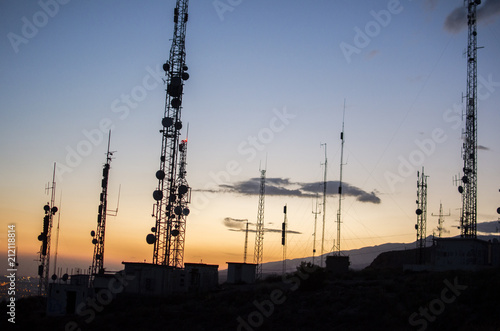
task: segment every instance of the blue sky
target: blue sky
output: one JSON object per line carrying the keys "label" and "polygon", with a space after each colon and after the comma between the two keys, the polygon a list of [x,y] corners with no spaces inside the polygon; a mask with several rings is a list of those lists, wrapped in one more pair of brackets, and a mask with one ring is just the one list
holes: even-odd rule
{"label": "blue sky", "polygon": [[[343,250],[388,242],[410,242],[414,240],[416,173],[423,166],[428,177],[428,235],[436,225],[439,202],[452,213],[444,225],[455,235],[461,199],[451,179],[461,171],[461,99],[466,87],[466,29],[450,32],[444,26],[447,15],[462,5],[462,1],[225,1],[190,0],[186,42],[187,63],[191,77],[184,88],[183,123],[189,123],[188,180],[194,191],[187,227],[185,261],[215,263],[242,260],[243,236],[227,230],[222,221],[227,217],[256,221],[258,196],[241,193],[221,193],[219,184],[234,186],[259,176],[259,166],[267,162],[267,177],[289,180],[288,189],[322,180],[324,151],[319,144],[327,143],[329,180],[338,181],[343,103],[346,99],[344,169],[344,182],[381,199],[379,203],[366,203],[348,195],[343,204]],[[144,242],[153,222],[151,214],[161,142],[160,130],[165,98],[160,68],[167,58],[172,37],[174,1],[43,2],[7,0],[0,3],[0,85],[3,93],[0,99],[2,208],[6,216],[1,223],[17,222],[22,253],[35,255],[39,247],[36,238],[41,227],[44,186],[51,178],[53,162],[59,163],[58,198],[63,193],[60,246],[67,258],[60,263],[73,266],[72,256],[84,266],[91,263],[92,247],[88,233],[95,227],[101,167],[105,160],[107,127],[113,127],[111,148],[116,151],[110,177],[110,205],[116,201],[119,184],[122,188],[119,215],[108,222],[106,250],[110,265],[120,269],[120,261],[150,261],[153,249]],[[500,199],[498,107],[500,100],[500,27],[496,1],[489,1],[491,15],[478,24],[479,60],[478,143],[486,148],[479,151],[479,221],[495,221]],[[282,205],[288,204],[290,229],[303,233],[289,238],[289,257],[311,255],[313,226],[312,199],[284,196],[266,197],[266,222],[277,229],[282,221]],[[329,196],[327,203],[327,246],[332,246],[336,227],[337,196]],[[279,236],[271,233],[265,236],[264,261],[280,259]],[[346,57],[341,45],[357,46],[358,52]],[[357,30],[367,34],[361,45]]]}

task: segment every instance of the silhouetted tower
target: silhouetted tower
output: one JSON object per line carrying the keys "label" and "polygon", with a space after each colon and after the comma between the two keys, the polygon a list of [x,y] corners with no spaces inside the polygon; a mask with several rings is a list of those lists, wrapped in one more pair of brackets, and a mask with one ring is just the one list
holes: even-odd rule
{"label": "silhouetted tower", "polygon": [[262,277],[263,248],[264,230],[264,211],[265,189],[265,182],[266,170],[260,170],[261,174],[260,179],[260,188],[257,219],[256,228],[256,232],[254,252],[254,263],[257,264],[256,271],[256,279],[261,279]]}
{"label": "silhouetted tower", "polygon": [[246,222],[245,236],[244,253],[244,262],[245,264],[247,259],[248,241],[249,223],[247,219]]}
{"label": "silhouetted tower", "polygon": [[322,228],[322,236],[321,247],[320,264],[321,268],[323,265],[324,243],[325,232],[326,212],[326,206],[327,184],[327,144],[325,143],[320,145],[325,147],[325,155],[324,168],[323,189],[323,201],[322,205],[323,209]]}
{"label": "silhouetted tower", "polygon": [[417,231],[417,237],[416,244],[418,251],[417,256],[417,261],[420,265],[424,263],[424,249],[426,245],[426,227],[427,205],[427,177],[424,173],[424,169],[422,166],[422,170],[421,175],[417,170],[417,198],[416,202],[417,206],[416,212],[417,218],[417,224],[414,226]]}
{"label": "silhouetted tower", "polygon": [[286,272],[286,252],[287,246],[286,248],[287,243],[286,241],[287,221],[287,205],[285,205],[283,210],[284,214],[284,220],[282,224],[282,238],[281,243],[283,247],[283,269],[282,273],[285,274]]}
{"label": "silhouetted tower", "polygon": [[191,190],[186,179],[186,170],[187,144],[188,140],[186,139],[179,144],[179,167],[176,188],[177,186],[177,197],[176,204],[174,208],[174,217],[171,218],[171,249],[169,250],[171,255],[169,260],[172,261],[172,265],[181,269],[183,265],[184,245],[185,239],[186,219],[190,212],[188,205],[190,203],[191,195]]}
{"label": "silhouetted tower", "polygon": [[477,41],[476,18],[476,7],[482,2],[479,0],[467,0],[468,10],[468,37],[467,60],[467,82],[466,105],[466,119],[463,148],[463,158],[464,164],[463,169],[462,184],[459,188],[459,192],[462,193],[462,199],[463,205],[461,219],[461,237],[470,238],[476,238],[477,234]]}
{"label": "silhouetted tower", "polygon": [[55,196],[56,184],[55,179],[56,163],[54,163],[53,177],[52,184],[46,186],[47,195],[50,191],[51,200],[44,207],[45,215],[43,219],[43,229],[41,233],[38,237],[38,240],[42,242],[39,254],[39,263],[38,271],[39,279],[38,294],[45,297],[48,293],[49,272],[50,262],[50,255],[51,233],[53,221],[53,217],[58,210],[58,209],[55,205]]}
{"label": "silhouetted tower", "polygon": [[337,233],[336,248],[337,250],[336,255],[340,256],[340,247],[341,225],[342,221],[341,216],[341,212],[342,190],[342,186],[343,162],[344,139],[344,129],[345,107],[345,99],[344,102],[343,119],[342,126],[342,130],[340,135],[341,143],[341,152],[340,167],[339,186],[338,190],[339,200],[337,216]]}
{"label": "silhouetted tower", "polygon": [[181,193],[177,176],[179,140],[180,132],[182,128],[181,116],[183,89],[184,83],[189,77],[185,63],[185,40],[186,26],[188,19],[188,0],[177,0],[174,12],[174,30],[169,59],[163,66],[166,76],[164,80],[167,86],[166,100],[164,114],[162,121],[162,143],[159,170],[155,173],[159,183],[152,195],[156,202],[153,209],[153,217],[155,217],[155,225],[152,229],[152,233],[145,238],[148,243],[154,245],[152,263],[182,268],[184,242],[185,216],[175,214],[175,207],[183,206],[187,203],[184,197],[188,192]]}
{"label": "silhouetted tower", "polygon": [[316,199],[315,210],[311,212],[314,214],[314,223],[313,242],[313,251],[312,262],[314,266],[315,260],[316,246],[316,242],[317,224],[317,215],[322,213],[320,212],[322,211],[318,211],[318,196],[317,194]]}
{"label": "silhouetted tower", "polygon": [[110,143],[111,131],[109,131],[108,142],[108,146],[106,156],[106,162],[103,166],[101,185],[101,191],[99,199],[99,205],[98,210],[96,231],[91,231],[92,243],[94,246],[93,258],[90,275],[90,285],[93,286],[93,281],[96,275],[104,273],[104,260],[105,232],[107,212],[108,183],[110,166],[113,154],[110,150]]}
{"label": "silhouetted tower", "polygon": [[444,214],[443,215],[442,204],[441,202],[440,204],[439,213],[438,215],[434,215],[433,213],[430,215],[438,217],[438,228],[437,226],[438,232],[438,237],[441,238],[442,233],[444,230],[443,224],[444,222],[444,217],[446,216],[450,216],[451,214],[452,213]]}
{"label": "silhouetted tower", "polygon": [[54,257],[54,261],[53,274],[51,277],[51,278],[54,282],[57,278],[57,267],[58,247],[59,238],[60,226],[60,221],[62,206],[62,193],[61,191],[59,206],[60,207],[59,209],[57,225],[56,232],[56,244]]}

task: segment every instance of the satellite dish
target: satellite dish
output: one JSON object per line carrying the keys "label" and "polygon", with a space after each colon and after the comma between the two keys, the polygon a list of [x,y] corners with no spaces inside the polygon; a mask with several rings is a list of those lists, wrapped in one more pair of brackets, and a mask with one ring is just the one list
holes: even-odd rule
{"label": "satellite dish", "polygon": [[44,206],[44,210],[45,212],[49,212],[50,211],[50,207],[48,204]]}
{"label": "satellite dish", "polygon": [[43,241],[43,233],[39,235],[38,238],[39,241]]}
{"label": "satellite dish", "polygon": [[[177,130],[181,130],[182,128],[182,122],[179,121],[175,123],[175,129]],[[179,107],[175,107],[173,108],[177,108]]]}
{"label": "satellite dish", "polygon": [[146,242],[151,245],[155,243],[156,239],[155,235],[153,234],[148,234],[146,237]]}
{"label": "satellite dish", "polygon": [[417,215],[421,215],[423,212],[421,209],[417,209],[416,212]]}
{"label": "satellite dish", "polygon": [[98,240],[94,238],[92,241],[92,245],[93,243],[94,245],[98,243]]}
{"label": "satellite dish", "polygon": [[459,193],[461,193],[462,194],[464,190],[462,186],[459,186],[458,189]]}
{"label": "satellite dish", "polygon": [[498,208],[497,209],[497,213],[500,214],[500,207]]}
{"label": "satellite dish", "polygon": [[156,178],[159,180],[163,180],[165,178],[165,174],[164,171],[160,170],[159,169],[156,173]]}
{"label": "satellite dish", "polygon": [[174,209],[174,213],[177,215],[181,215],[183,210],[181,206],[176,206]]}
{"label": "satellite dish", "polygon": [[462,178],[462,182],[465,184],[467,184],[469,182],[468,177],[464,175]]}
{"label": "satellite dish", "polygon": [[62,277],[62,280],[65,282],[68,280],[69,276],[66,272]]}
{"label": "satellite dish", "polygon": [[152,227],[151,230],[151,232],[156,232],[156,228],[154,227]]}
{"label": "satellite dish", "polygon": [[188,216],[190,212],[189,208],[184,208],[183,210],[183,214],[186,216]]}
{"label": "satellite dish", "polygon": [[160,190],[155,190],[153,193],[153,197],[156,201],[160,201],[163,197],[163,192]]}
{"label": "satellite dish", "polygon": [[171,231],[171,235],[174,237],[178,236],[179,234],[179,230],[175,229]]}
{"label": "satellite dish", "polygon": [[166,72],[168,72],[170,68],[169,63],[164,63],[163,66],[163,70]]}
{"label": "satellite dish", "polygon": [[189,75],[187,72],[183,72],[185,73],[182,73],[182,79],[184,80],[188,80],[190,76]]}
{"label": "satellite dish", "polygon": [[54,282],[57,278],[57,275],[55,274],[54,273],[51,277],[51,278]]}
{"label": "satellite dish", "polygon": [[171,106],[174,108],[179,108],[181,104],[181,100],[178,98],[173,98],[171,101]]}
{"label": "satellite dish", "polygon": [[169,127],[174,123],[173,118],[169,117],[164,117],[162,120],[162,125],[165,127]]}
{"label": "satellite dish", "polygon": [[54,208],[53,206],[51,210],[52,214],[55,214],[58,210],[58,209],[55,205]]}
{"label": "satellite dish", "polygon": [[91,234],[92,238],[93,237],[95,236],[95,232],[93,229],[90,234]]}
{"label": "satellite dish", "polygon": [[179,194],[183,195],[184,194],[188,192],[188,187],[185,185],[180,185],[178,189]]}

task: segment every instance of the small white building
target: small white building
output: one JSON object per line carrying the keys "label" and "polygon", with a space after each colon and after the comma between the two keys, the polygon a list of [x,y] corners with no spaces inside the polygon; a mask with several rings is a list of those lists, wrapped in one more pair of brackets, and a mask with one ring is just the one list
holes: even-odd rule
{"label": "small white building", "polygon": [[257,264],[241,263],[229,262],[225,262],[228,264],[227,283],[231,284],[246,283],[248,284],[255,283],[256,274],[256,270]]}
{"label": "small white building", "polygon": [[47,307],[46,311],[48,316],[62,316],[75,314],[77,306],[84,302],[90,293],[88,288],[89,276],[90,275],[78,274],[67,277],[67,275],[62,279],[60,279],[53,283],[49,283],[47,301]]}
{"label": "small white building", "polygon": [[435,244],[432,256],[432,264],[438,268],[445,269],[454,269],[473,270],[493,266],[500,266],[500,244],[496,238],[491,241],[487,241],[471,238],[439,238],[435,240]]}

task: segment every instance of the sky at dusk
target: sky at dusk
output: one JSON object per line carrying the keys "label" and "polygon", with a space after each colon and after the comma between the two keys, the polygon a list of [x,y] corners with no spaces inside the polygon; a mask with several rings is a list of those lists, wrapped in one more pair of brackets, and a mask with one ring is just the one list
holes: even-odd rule
{"label": "sky at dusk", "polygon": [[[322,188],[326,142],[328,193],[326,208],[325,253],[334,245],[338,204],[337,188],[340,164],[340,137],[345,99],[344,191],[341,250],[347,250],[389,242],[412,243],[415,239],[417,172],[424,167],[428,180],[427,236],[436,228],[440,203],[448,215],[444,224],[449,236],[456,236],[461,198],[452,180],[462,170],[462,97],[466,89],[466,60],[467,30],[463,0],[298,1],[190,0],[186,39],[186,60],[190,76],[184,87],[182,139],[186,137],[189,122],[187,179],[192,189],[191,213],[187,219],[184,261],[220,264],[243,261],[244,234],[240,220],[257,221],[259,168],[267,168],[265,213],[264,262],[282,259],[280,230],[285,203],[288,207],[288,258],[312,256],[315,196]],[[21,1],[5,0],[0,3],[0,167],[1,255],[6,253],[7,224],[16,224],[21,275],[36,275],[44,204],[49,200],[45,190],[57,162],[56,205],[60,207],[59,268],[86,268],[92,263],[91,229],[95,231],[102,170],[105,159],[108,129],[112,129],[111,150],[115,151],[110,172],[108,206],[115,209],[121,185],[118,216],[107,218],[104,266],[109,270],[122,270],[121,261],[152,261],[153,249],[145,239],[155,221],[151,216],[161,145],[161,124],[165,99],[162,65],[168,58],[174,23],[174,0],[84,2],[63,0]],[[478,222],[497,221],[496,209],[500,206],[500,65],[500,1],[487,0],[478,9],[478,71]],[[249,234],[249,261],[253,260],[254,233]],[[52,254],[55,250],[55,223],[52,238]],[[318,239],[322,215],[318,215]]]}

